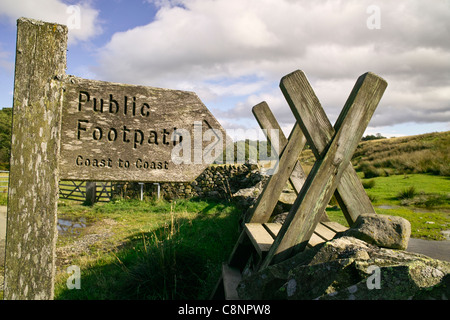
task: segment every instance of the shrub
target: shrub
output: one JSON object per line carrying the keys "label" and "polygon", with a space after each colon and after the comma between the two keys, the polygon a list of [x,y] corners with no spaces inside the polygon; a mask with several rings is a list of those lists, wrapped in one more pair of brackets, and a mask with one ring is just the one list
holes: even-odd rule
{"label": "shrub", "polygon": [[411,205],[419,207],[433,208],[445,205],[449,203],[450,203],[450,194],[426,194],[422,193],[418,196],[414,197],[413,201],[410,199],[406,199],[402,200],[402,205]]}
{"label": "shrub", "polygon": [[375,180],[371,179],[373,180],[363,181],[362,180],[362,184],[365,189],[370,189],[374,187],[375,185]]}
{"label": "shrub", "polygon": [[418,193],[416,190],[417,189],[413,186],[411,186],[407,188],[402,190],[397,194],[397,198],[400,199],[411,199],[415,197]]}
{"label": "shrub", "polygon": [[424,203],[425,207],[430,208],[442,205],[446,203],[449,203],[450,197],[447,195],[429,195],[425,201]]}
{"label": "shrub", "polygon": [[379,170],[374,167],[373,165],[366,163],[362,163],[360,166],[360,171],[362,171],[364,175],[364,178],[368,179],[371,178],[377,177],[381,175]]}

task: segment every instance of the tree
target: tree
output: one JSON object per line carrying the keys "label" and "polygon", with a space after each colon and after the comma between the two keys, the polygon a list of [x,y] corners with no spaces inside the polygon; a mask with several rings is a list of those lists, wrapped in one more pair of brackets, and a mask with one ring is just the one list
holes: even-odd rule
{"label": "tree", "polygon": [[0,170],[9,170],[9,164],[11,149],[11,138],[12,116],[12,108],[4,108],[0,110]]}
{"label": "tree", "polygon": [[381,139],[385,139],[387,138],[383,136],[379,133],[375,134],[377,135],[368,135],[362,138],[361,141],[365,141]]}

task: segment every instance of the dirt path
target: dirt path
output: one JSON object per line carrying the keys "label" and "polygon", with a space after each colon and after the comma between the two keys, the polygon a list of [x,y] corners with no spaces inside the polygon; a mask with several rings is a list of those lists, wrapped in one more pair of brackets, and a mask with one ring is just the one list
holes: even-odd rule
{"label": "dirt path", "polygon": [[[0,268],[3,267],[4,262],[5,246],[6,226],[6,217],[7,207],[5,206],[0,206]],[[0,285],[1,283],[3,281],[0,281]]]}
{"label": "dirt path", "polygon": [[5,206],[0,206],[0,241],[4,239],[5,239],[6,233],[6,217],[7,207]]}
{"label": "dirt path", "polygon": [[432,258],[446,261],[450,261],[450,241],[448,240],[440,241],[436,241],[410,238],[407,250],[406,251],[423,254]]}
{"label": "dirt path", "polygon": [[[75,257],[89,253],[90,246],[96,244],[104,250],[108,250],[118,244],[113,244],[108,241],[109,238],[114,235],[113,229],[118,223],[111,219],[102,219],[86,227],[82,236],[77,237],[75,241],[63,246],[58,246],[56,250],[56,262],[58,266],[68,264]],[[65,236],[60,234],[59,237],[63,237]],[[71,237],[70,235],[66,235],[66,237]]]}

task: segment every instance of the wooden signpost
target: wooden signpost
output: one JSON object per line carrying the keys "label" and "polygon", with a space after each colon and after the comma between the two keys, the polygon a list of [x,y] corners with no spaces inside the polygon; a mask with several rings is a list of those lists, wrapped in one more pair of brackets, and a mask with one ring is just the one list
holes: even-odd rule
{"label": "wooden signpost", "polygon": [[[129,181],[179,182],[192,181],[212,162],[205,161],[203,152],[209,145],[214,144],[223,148],[222,141],[226,136],[222,128],[195,93],[190,92],[83,79],[70,76],[65,82],[65,88],[62,112],[60,178],[64,180]],[[184,161],[175,164],[172,158],[174,148],[183,148],[189,155],[180,154]],[[209,130],[210,137],[203,142],[204,135]]]}
{"label": "wooden signpost", "polygon": [[17,21],[17,38],[10,173],[8,204],[5,265],[5,299],[53,299],[54,284],[58,185],[60,180],[159,182],[164,181],[180,182],[193,180],[216,158],[221,154],[228,140],[224,130],[200,100],[196,93],[83,79],[66,75],[67,26],[22,18]]}

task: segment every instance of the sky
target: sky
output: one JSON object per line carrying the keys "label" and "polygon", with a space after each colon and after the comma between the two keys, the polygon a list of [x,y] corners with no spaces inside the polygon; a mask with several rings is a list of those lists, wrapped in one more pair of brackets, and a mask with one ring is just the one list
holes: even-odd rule
{"label": "sky", "polygon": [[0,0],[0,107],[12,107],[14,74],[16,31],[16,20],[21,16],[68,25],[69,29],[67,73],[90,79],[183,90],[194,91],[227,131],[244,128],[247,138],[261,138],[261,134],[254,135],[258,126],[251,112],[253,106],[263,101],[267,102],[287,136],[296,121],[279,87],[280,78],[298,69],[304,71],[331,122],[335,122],[357,78],[369,70],[388,81],[388,87],[365,133],[391,137],[450,130],[450,0],[348,0],[133,0]]}

